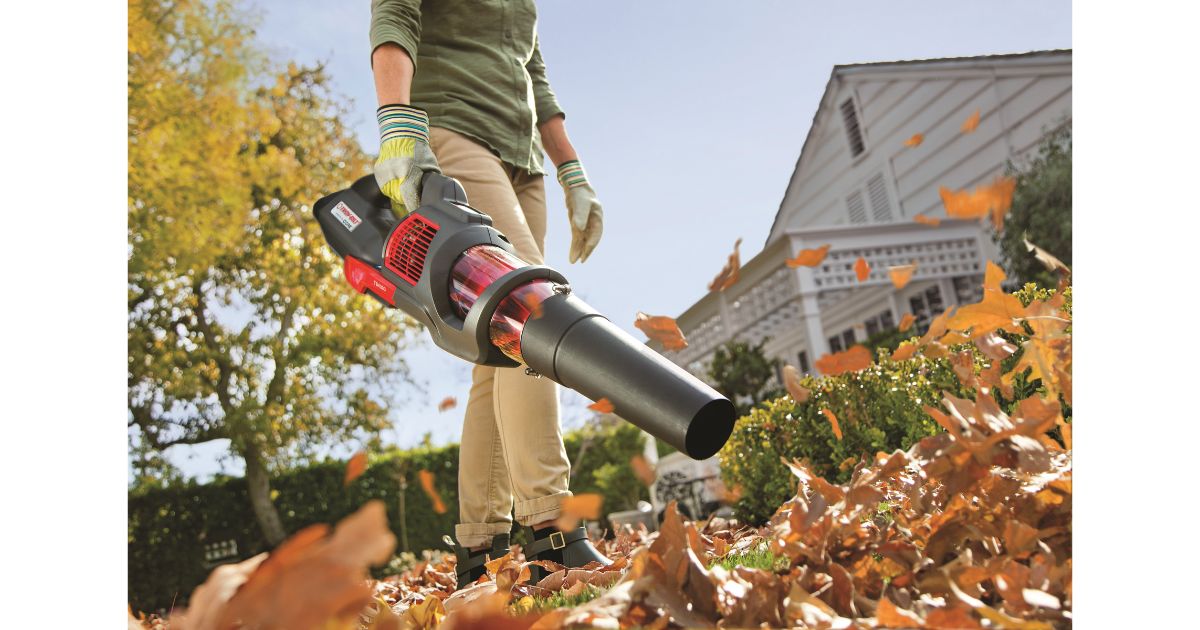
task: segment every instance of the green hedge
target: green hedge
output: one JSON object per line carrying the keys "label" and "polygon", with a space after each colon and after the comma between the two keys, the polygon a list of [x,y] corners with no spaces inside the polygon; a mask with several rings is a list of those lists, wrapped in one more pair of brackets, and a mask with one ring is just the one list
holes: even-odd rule
{"label": "green hedge", "polygon": [[[193,589],[204,580],[210,569],[204,565],[204,544],[235,539],[241,559],[268,549],[252,513],[243,478],[225,478],[206,484],[185,484],[129,494],[128,506],[128,586],[130,603],[135,610],[160,610],[184,604]],[[329,461],[291,470],[272,479],[276,506],[289,532],[317,522],[335,523],[370,499],[380,498],[387,505],[389,523],[400,541],[399,487],[398,474],[406,468],[408,481],[405,497],[408,550],[445,549],[441,536],[452,533],[457,519],[457,480],[458,446],[393,451],[372,456],[366,472],[345,489],[342,484],[346,462]],[[576,463],[583,440],[593,441],[574,470],[571,486],[575,493],[595,492],[605,496],[605,512],[632,508],[639,499],[648,499],[648,492],[628,467],[629,459],[642,451],[641,432],[625,423],[617,426],[568,433],[564,439],[570,459]],[[439,492],[449,512],[437,515],[416,479],[420,469],[434,471]]]}
{"label": "green hedge", "polygon": [[[838,483],[848,480],[854,460],[882,451],[905,449],[922,438],[942,431],[922,408],[925,403],[936,406],[946,392],[957,397],[973,398],[974,391],[962,385],[945,359],[914,358],[900,363],[889,360],[890,352],[878,350],[878,363],[860,372],[827,377],[806,376],[801,383],[813,392],[807,403],[796,404],[788,395],[760,405],[739,420],[729,441],[719,454],[722,478],[729,487],[739,486],[744,490],[734,509],[738,517],[749,522],[763,522],[794,493],[797,481],[780,458],[805,460],[813,472]],[[1038,391],[1040,382],[1029,383],[1023,374],[1015,378],[1013,400],[994,393],[1005,413],[1012,413],[1015,402]],[[1035,299],[1046,299],[1055,292],[1030,283],[1014,294],[1025,306]],[[830,409],[838,419],[843,439],[838,441],[822,409]],[[890,332],[872,338],[885,347],[898,345],[896,333]],[[951,349],[972,349],[978,370],[986,359],[969,343]],[[1002,363],[1002,370],[1007,371],[1019,360],[1020,350]],[[1071,288],[1065,289],[1065,312],[1071,313]],[[1019,348],[1025,337],[1004,333]],[[1070,422],[1071,408],[1063,402],[1063,417]]]}

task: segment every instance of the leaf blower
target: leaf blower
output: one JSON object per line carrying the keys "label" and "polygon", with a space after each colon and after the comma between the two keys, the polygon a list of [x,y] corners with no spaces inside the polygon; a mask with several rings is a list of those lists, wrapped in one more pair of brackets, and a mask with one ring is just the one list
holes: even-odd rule
{"label": "leaf blower", "polygon": [[455,179],[429,172],[422,182],[421,207],[399,220],[372,176],[363,177],[346,189],[320,199],[312,209],[328,243],[344,262],[345,278],[356,291],[370,295],[389,307],[400,309],[425,326],[438,346],[456,356],[476,364],[501,367],[525,366],[530,375],[547,377],[594,400],[609,399],[616,414],[697,460],[715,455],[731,434],[736,414],[733,404],[725,397],[635,339],[576,296],[563,274],[547,266],[529,264],[518,257],[508,239],[492,226],[491,218],[469,206],[463,188]]}

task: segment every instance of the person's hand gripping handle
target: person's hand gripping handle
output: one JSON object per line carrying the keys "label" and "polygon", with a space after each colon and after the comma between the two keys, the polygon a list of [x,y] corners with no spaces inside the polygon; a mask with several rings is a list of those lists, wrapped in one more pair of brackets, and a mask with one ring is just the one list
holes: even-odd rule
{"label": "person's hand gripping handle", "polygon": [[423,175],[428,172],[442,173],[429,144],[429,130],[428,115],[422,109],[408,105],[392,104],[379,107],[377,111],[381,140],[380,154],[375,164],[374,173],[380,189],[392,202],[392,208],[401,218],[420,206],[420,195]]}

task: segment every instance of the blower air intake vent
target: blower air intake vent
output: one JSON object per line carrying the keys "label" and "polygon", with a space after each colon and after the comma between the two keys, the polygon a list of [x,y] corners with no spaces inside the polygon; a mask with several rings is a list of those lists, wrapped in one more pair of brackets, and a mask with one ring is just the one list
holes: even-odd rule
{"label": "blower air intake vent", "polygon": [[394,230],[389,238],[386,248],[385,265],[410,284],[415,286],[419,280],[429,248],[439,226],[428,219],[418,214],[409,214]]}

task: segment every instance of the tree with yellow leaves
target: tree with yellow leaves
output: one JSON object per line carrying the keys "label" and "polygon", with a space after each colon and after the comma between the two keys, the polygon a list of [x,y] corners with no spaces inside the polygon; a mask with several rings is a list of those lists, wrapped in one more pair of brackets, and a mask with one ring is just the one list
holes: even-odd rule
{"label": "tree with yellow leaves", "polygon": [[399,351],[410,322],[351,292],[342,280],[339,261],[326,247],[307,205],[367,172],[370,163],[341,121],[342,112],[329,92],[322,68],[296,68],[273,73],[253,47],[247,19],[226,0],[138,1],[129,4],[129,225],[128,414],[132,448],[140,461],[156,461],[153,455],[175,445],[228,440],[231,453],[245,459],[248,493],[260,526],[269,542],[278,543],[287,533],[271,499],[270,470],[285,462],[311,455],[318,446],[347,439],[374,439],[387,424],[387,387],[407,377]]}

